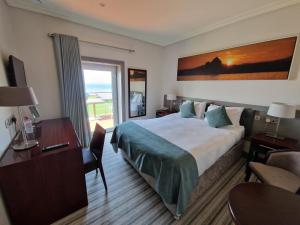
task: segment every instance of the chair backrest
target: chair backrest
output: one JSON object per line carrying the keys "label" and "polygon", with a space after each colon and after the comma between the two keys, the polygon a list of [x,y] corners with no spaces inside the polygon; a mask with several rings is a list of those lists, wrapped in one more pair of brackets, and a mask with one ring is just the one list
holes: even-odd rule
{"label": "chair backrest", "polygon": [[287,150],[288,151],[277,152],[271,153],[267,161],[267,164],[271,166],[278,167],[289,171],[300,177],[300,152],[299,150],[295,151],[291,151]]}
{"label": "chair backrest", "polygon": [[92,139],[90,143],[90,149],[95,155],[98,159],[102,159],[103,149],[105,138],[106,130],[103,128],[97,123],[96,124],[95,129],[93,134]]}

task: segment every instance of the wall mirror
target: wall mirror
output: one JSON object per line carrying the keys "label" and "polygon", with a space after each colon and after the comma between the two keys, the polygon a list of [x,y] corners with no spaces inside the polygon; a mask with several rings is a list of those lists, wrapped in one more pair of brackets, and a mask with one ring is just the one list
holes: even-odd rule
{"label": "wall mirror", "polygon": [[145,70],[128,68],[128,91],[129,107],[128,105],[129,111],[129,118],[144,116],[146,115],[146,96],[147,76],[147,71]]}

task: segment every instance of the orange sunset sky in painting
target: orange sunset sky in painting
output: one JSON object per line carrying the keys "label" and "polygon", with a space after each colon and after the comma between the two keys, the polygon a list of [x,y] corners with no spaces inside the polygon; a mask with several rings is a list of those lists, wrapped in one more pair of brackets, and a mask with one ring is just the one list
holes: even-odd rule
{"label": "orange sunset sky in painting", "polygon": [[222,63],[229,66],[233,65],[237,65],[249,63],[263,62],[276,60],[294,56],[293,55],[296,39],[296,37],[292,37],[283,39],[265,42],[248,45],[219,51],[192,56],[181,58],[178,61],[178,70],[189,69],[197,67],[203,65],[207,62],[212,61],[215,57],[219,57],[221,59]]}

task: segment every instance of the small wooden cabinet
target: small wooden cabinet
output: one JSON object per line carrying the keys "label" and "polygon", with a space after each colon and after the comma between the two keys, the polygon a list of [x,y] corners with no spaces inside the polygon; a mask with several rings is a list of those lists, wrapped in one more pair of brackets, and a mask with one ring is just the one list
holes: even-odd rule
{"label": "small wooden cabinet", "polygon": [[[87,195],[83,162],[82,157],[82,148],[70,120],[66,118],[62,119],[47,120],[43,121],[37,126],[35,134],[38,141],[39,145],[31,149],[19,152],[14,151],[10,145],[0,160],[0,187],[10,219],[12,225],[41,225],[50,224],[55,221],[87,205]],[[42,152],[43,147],[69,142],[68,146],[46,152]]]}
{"label": "small wooden cabinet", "polygon": [[251,138],[251,143],[249,151],[247,158],[246,177],[246,179],[250,177],[251,172],[249,171],[248,164],[251,161],[255,161],[265,163],[267,159],[268,153],[271,151],[295,150],[298,142],[298,140],[290,138],[279,139],[267,136],[265,133],[259,133],[257,134]]}
{"label": "small wooden cabinet", "polygon": [[167,109],[158,109],[160,110],[156,110],[156,118],[162,117],[168,115],[172,113],[172,112]]}

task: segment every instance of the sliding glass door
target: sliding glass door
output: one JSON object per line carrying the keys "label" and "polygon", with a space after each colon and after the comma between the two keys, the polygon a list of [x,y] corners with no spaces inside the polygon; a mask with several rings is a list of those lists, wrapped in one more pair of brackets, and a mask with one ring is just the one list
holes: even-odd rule
{"label": "sliding glass door", "polygon": [[118,124],[118,112],[117,75],[117,66],[105,64],[89,62],[84,62],[83,67],[86,97],[86,102],[89,119],[90,126],[92,133],[97,122],[104,128],[108,131],[111,131],[116,124]]}

